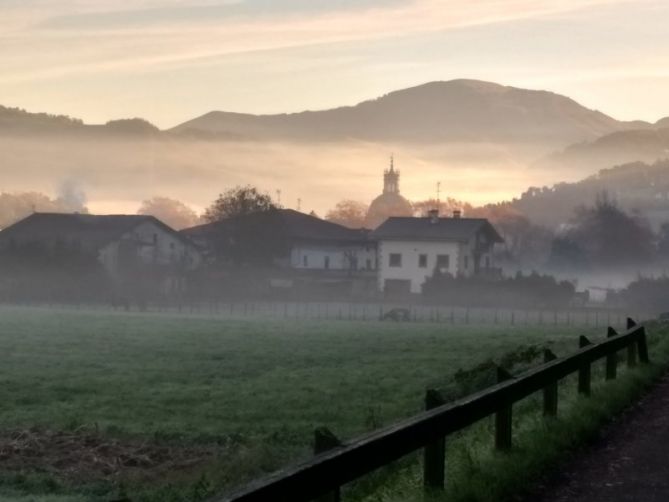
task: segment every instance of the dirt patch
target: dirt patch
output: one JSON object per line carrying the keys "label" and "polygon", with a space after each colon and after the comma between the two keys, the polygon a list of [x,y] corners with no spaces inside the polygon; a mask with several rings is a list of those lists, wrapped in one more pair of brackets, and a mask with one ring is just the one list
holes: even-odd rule
{"label": "dirt patch", "polygon": [[221,447],[199,446],[195,447],[173,446],[147,441],[108,438],[98,433],[83,430],[70,432],[30,429],[0,432],[0,470],[8,472],[22,472],[45,473],[73,483],[83,483],[102,480],[112,481],[126,479],[147,480],[163,478],[167,473],[176,472],[184,473],[198,468],[213,460],[222,454]]}

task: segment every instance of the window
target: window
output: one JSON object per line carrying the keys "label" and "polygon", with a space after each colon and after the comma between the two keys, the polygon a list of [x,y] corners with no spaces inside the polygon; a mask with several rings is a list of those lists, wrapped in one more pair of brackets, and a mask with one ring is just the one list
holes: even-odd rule
{"label": "window", "polygon": [[330,258],[329,256],[325,256],[324,261],[324,267],[325,269],[329,269],[330,267]]}
{"label": "window", "polygon": [[371,270],[372,268],[372,260],[369,258],[367,258],[366,261],[366,268],[367,270]]}
{"label": "window", "polygon": [[437,255],[437,263],[436,265],[438,269],[448,269],[450,265],[450,256],[448,255]]}
{"label": "window", "polygon": [[427,255],[425,254],[420,254],[419,257],[418,264],[419,268],[427,268]]}
{"label": "window", "polygon": [[402,265],[402,255],[399,253],[390,253],[389,258],[389,266],[392,267],[401,267]]}
{"label": "window", "polygon": [[465,256],[464,259],[464,267],[466,271],[469,267],[469,256]]}
{"label": "window", "polygon": [[491,257],[487,256],[485,258],[485,267],[486,269],[490,268],[490,258]]}
{"label": "window", "polygon": [[308,267],[308,257],[309,256],[305,255],[303,257],[303,267]]}

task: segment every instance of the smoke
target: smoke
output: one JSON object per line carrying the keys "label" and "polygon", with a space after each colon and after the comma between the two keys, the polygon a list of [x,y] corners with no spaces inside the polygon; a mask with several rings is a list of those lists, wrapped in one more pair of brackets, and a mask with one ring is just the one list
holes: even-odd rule
{"label": "smoke", "polygon": [[56,203],[62,211],[70,212],[88,213],[87,202],[87,196],[81,185],[77,180],[71,179],[65,179],[58,187]]}

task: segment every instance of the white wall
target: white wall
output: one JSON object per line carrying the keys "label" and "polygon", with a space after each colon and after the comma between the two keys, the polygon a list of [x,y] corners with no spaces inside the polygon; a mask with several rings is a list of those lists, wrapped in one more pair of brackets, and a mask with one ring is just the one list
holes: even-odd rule
{"label": "white wall", "polygon": [[[381,241],[378,246],[379,264],[378,270],[379,288],[383,292],[386,279],[410,280],[410,289],[412,293],[420,293],[422,285],[428,277],[432,275],[436,266],[437,255],[449,255],[449,269],[444,271],[456,275],[461,272],[464,263],[463,246],[455,242],[428,242],[406,241]],[[390,255],[395,253],[401,254],[402,260],[400,267],[390,267]],[[427,255],[427,266],[423,268],[419,267],[419,257],[422,253]],[[473,270],[473,262],[470,256],[469,268]]]}
{"label": "white wall", "polygon": [[376,246],[372,244],[365,246],[332,246],[312,244],[299,244],[294,246],[291,250],[290,264],[292,268],[308,270],[321,270],[325,269],[325,265],[326,257],[329,258],[329,270],[351,270],[351,265],[349,256],[354,256],[357,260],[357,270],[366,270],[368,262],[373,270],[376,265]]}
{"label": "white wall", "polygon": [[183,239],[152,222],[148,221],[139,225],[116,241],[109,244],[100,250],[99,259],[106,269],[112,273],[117,273],[118,267],[119,241],[124,240],[131,240],[139,243],[139,256],[142,261],[147,264],[172,265],[183,265],[188,269],[193,269],[201,264],[201,255],[193,246],[185,243]]}

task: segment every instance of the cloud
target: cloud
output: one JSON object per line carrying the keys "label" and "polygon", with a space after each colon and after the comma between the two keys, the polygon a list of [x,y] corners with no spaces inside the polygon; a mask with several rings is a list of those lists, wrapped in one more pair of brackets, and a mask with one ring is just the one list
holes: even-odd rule
{"label": "cloud", "polygon": [[[256,0],[244,2],[197,2],[145,0],[131,9],[106,11],[107,2],[98,2],[93,13],[88,2],[31,1],[23,8],[15,7],[13,12],[36,16],[33,26],[0,35],[0,56],[4,69],[0,82],[19,82],[101,72],[130,72],[255,51],[274,50],[320,44],[332,44],[407,36],[413,34],[568,12],[589,5],[601,5],[612,0],[512,1],[483,0],[474,2],[458,0],[417,0],[409,2],[382,2],[378,0],[334,2],[287,0],[284,9],[268,7],[282,3]],[[39,19],[38,15],[47,16],[59,6],[70,7],[71,15]],[[192,16],[184,16],[183,12],[193,12]],[[229,15],[230,9],[237,14]]]}

